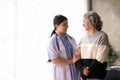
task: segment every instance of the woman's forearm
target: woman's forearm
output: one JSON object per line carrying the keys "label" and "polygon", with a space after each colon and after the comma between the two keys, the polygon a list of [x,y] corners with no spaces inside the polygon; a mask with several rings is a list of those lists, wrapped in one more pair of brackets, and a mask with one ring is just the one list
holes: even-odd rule
{"label": "woman's forearm", "polygon": [[72,59],[68,60],[68,59],[56,58],[58,59],[53,59],[52,62],[54,64],[73,64],[74,62],[74,60]]}

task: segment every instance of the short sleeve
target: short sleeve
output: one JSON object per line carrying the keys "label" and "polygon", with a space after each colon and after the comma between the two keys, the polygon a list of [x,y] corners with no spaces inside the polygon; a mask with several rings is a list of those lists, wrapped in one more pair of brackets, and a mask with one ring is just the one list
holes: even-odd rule
{"label": "short sleeve", "polygon": [[48,44],[47,47],[48,59],[49,60],[55,59],[58,58],[58,53],[59,53],[57,49],[56,50],[56,45],[54,40],[51,39]]}

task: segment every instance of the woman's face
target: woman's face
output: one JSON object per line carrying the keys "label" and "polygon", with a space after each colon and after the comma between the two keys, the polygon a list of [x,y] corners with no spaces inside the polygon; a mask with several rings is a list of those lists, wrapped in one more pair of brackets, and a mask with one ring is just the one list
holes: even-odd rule
{"label": "woman's face", "polygon": [[67,31],[68,25],[68,21],[66,20],[64,21],[59,25],[56,26],[57,31],[59,31],[61,33],[66,33]]}
{"label": "woman's face", "polygon": [[84,19],[83,21],[83,25],[86,30],[88,31],[90,28],[90,26],[87,20],[88,19]]}

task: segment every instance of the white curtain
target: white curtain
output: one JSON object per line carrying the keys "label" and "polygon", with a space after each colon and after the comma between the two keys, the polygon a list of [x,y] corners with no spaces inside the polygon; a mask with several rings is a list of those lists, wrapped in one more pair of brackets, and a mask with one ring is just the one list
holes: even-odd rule
{"label": "white curtain", "polygon": [[52,80],[52,72],[51,65],[47,63],[47,55],[46,48],[48,39],[54,27],[53,26],[53,17],[57,14],[62,14],[68,17],[69,22],[69,26],[68,33],[69,34],[75,38],[77,43],[82,35],[84,31],[83,27],[82,26],[82,16],[85,11],[86,13],[86,5],[84,5],[86,0],[0,0],[0,80]]}

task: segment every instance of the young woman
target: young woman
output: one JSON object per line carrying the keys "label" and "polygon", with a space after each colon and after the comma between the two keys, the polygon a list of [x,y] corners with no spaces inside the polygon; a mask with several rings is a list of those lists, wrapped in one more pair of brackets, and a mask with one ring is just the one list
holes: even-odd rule
{"label": "young woman", "polygon": [[61,15],[56,15],[54,18],[53,22],[54,26],[54,29],[52,33],[49,41],[47,50],[49,59],[50,62],[53,63],[53,68],[54,80],[80,80],[78,72],[77,72],[74,64],[79,58],[80,60],[80,56],[79,54],[80,50],[78,48],[76,51],[77,45],[76,47],[76,43],[73,37],[70,36],[66,33],[68,28],[68,20],[65,16]]}
{"label": "young woman", "polygon": [[100,16],[95,12],[91,11],[87,13],[84,16],[83,25],[86,31],[86,33],[81,39],[79,43],[79,45],[81,49],[81,58],[80,60],[76,62],[76,67],[80,70],[81,74],[83,80],[101,80],[105,78],[106,74],[106,69],[107,65],[106,60],[106,56],[108,52],[109,47],[109,43],[107,34],[105,32],[101,31],[102,29],[102,22]]}

